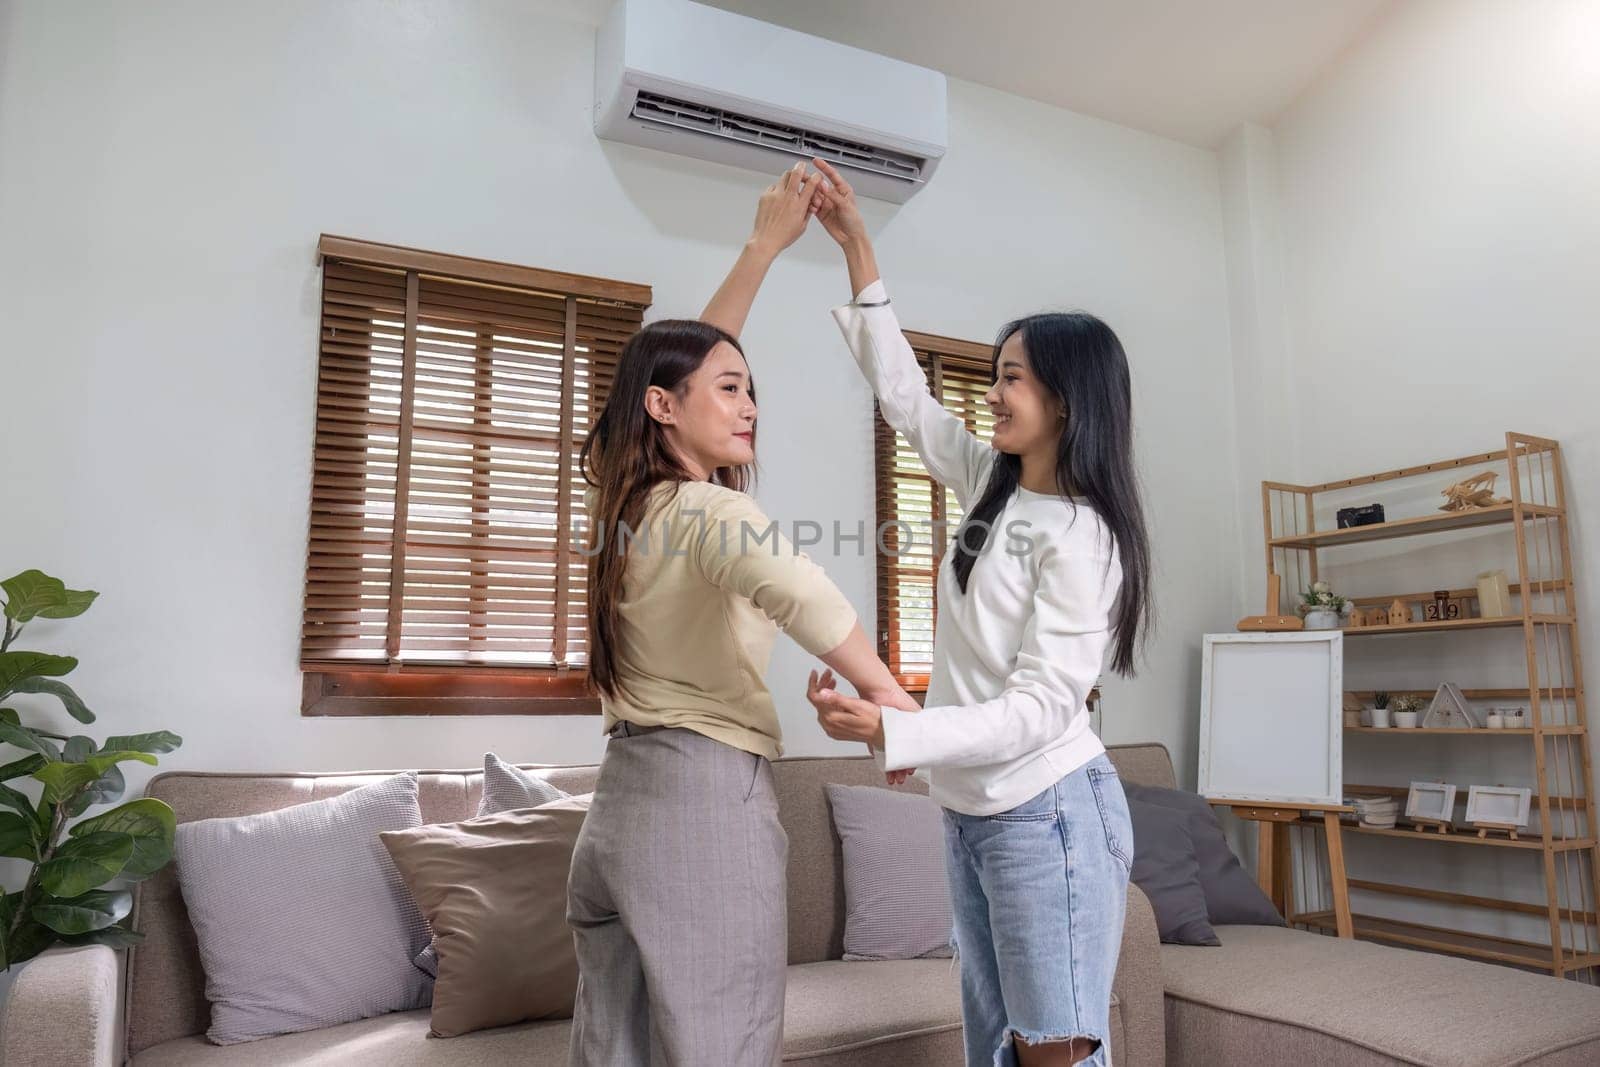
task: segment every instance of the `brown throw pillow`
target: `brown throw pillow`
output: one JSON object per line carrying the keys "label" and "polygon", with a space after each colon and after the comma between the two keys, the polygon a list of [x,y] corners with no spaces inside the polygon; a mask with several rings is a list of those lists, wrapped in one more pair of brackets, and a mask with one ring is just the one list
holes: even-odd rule
{"label": "brown throw pillow", "polygon": [[578,975],[572,935],[565,919],[567,882],[572,852],[591,798],[587,795],[560,799],[536,808],[511,811],[458,822],[379,834],[434,934],[438,957],[430,1033],[440,1038],[532,1019],[564,1018],[572,1015]]}

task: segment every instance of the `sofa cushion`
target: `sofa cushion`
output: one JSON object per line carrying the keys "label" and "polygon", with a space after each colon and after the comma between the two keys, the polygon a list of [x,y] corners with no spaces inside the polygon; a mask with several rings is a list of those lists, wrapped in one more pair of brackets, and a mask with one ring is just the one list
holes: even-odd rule
{"label": "sofa cushion", "polygon": [[1498,1067],[1535,1062],[1547,1067],[1600,1063],[1600,988],[1501,966],[1288,929],[1259,926],[1221,926],[1218,948],[1163,945],[1160,950],[1166,994],[1167,1045],[1192,1063],[1264,1063],[1415,1064],[1433,1067]]}
{"label": "sofa cushion", "polygon": [[389,777],[342,795],[262,814],[185,822],[176,827],[176,870],[198,941],[211,1015],[208,1037],[219,1045],[237,1043],[427,1005],[431,983],[411,962],[429,938],[423,919],[377,835],[382,831],[406,829],[421,823],[415,772]]}
{"label": "sofa cushion", "polygon": [[1131,879],[1148,897],[1153,908],[1162,942],[1204,946],[1217,945],[1216,936],[1208,920],[1205,896],[1199,880],[1199,870],[1186,814],[1180,810],[1142,802],[1129,795],[1128,800],[1134,835],[1134,858]]}
{"label": "sofa cushion", "polygon": [[[805,1063],[808,1067],[841,1067],[898,1062],[959,1067],[962,1061],[959,981],[952,960],[915,960],[866,963],[827,962],[789,967],[785,1015],[785,1062]],[[481,1031],[447,1041],[429,1040],[427,1011],[390,1015],[306,1033],[282,1036],[242,1047],[220,1049],[195,1036],[159,1044],[134,1057],[133,1067],[274,1067],[288,1062],[342,1067],[369,1063],[390,1066],[509,1064],[562,1067],[567,1063],[569,1021],[529,1023]]]}
{"label": "sofa cushion", "polygon": [[951,955],[952,908],[944,858],[944,821],[939,807],[926,796],[898,792],[879,786],[848,786],[829,783],[826,790],[843,853],[843,873],[847,911],[844,938],[845,961],[898,960]]}
{"label": "sofa cushion", "polygon": [[[883,787],[885,775],[872,758],[801,757],[773,762],[774,783],[779,805],[779,819],[789,841],[787,896],[788,920],[788,959],[791,964],[841,960],[846,907],[843,879],[843,849],[833,826],[831,812],[824,786],[829,783]],[[896,790],[926,795],[927,784],[914,776]]]}
{"label": "sofa cushion", "polygon": [[[554,786],[542,776],[506,763],[492,752],[485,754],[481,792],[476,812],[477,817],[535,807],[569,796],[566,792]],[[433,979],[438,973],[437,948],[431,941],[414,960],[414,964]]]}
{"label": "sofa cushion", "polygon": [[428,1010],[392,1014],[303,1033],[284,1035],[246,1045],[219,1048],[198,1037],[179,1038],[150,1047],[132,1057],[128,1067],[280,1067],[291,1064],[307,1067],[356,1067],[365,1063],[383,1067],[478,1067],[501,1064],[529,1067],[567,1065],[571,1020],[535,1022],[476,1032],[454,1040],[429,1039],[430,1018]]}
{"label": "sofa cushion", "polygon": [[427,825],[380,835],[434,932],[438,960],[431,1015],[433,1036],[452,1038],[471,1031],[533,1019],[570,1017],[577,984],[577,966],[572,935],[565,918],[565,893],[572,852],[591,797],[566,797],[537,808],[507,811],[456,823]]}
{"label": "sofa cushion", "polygon": [[535,807],[566,797],[567,793],[557,788],[543,777],[506,763],[492,752],[485,754],[482,789],[476,815],[481,816],[502,812]]}
{"label": "sofa cushion", "polygon": [[1194,848],[1200,885],[1204,895],[1209,921],[1214,924],[1284,925],[1284,921],[1258,884],[1243,868],[1231,849],[1208,801],[1203,797],[1188,791],[1124,783],[1128,800],[1177,810],[1183,813]]}

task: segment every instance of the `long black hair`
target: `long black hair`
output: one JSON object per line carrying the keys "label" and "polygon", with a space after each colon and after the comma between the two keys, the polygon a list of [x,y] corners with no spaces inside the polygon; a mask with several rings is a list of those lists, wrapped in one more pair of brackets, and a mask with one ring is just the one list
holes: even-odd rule
{"label": "long black hair", "polygon": [[[690,378],[718,343],[726,342],[744,355],[737,338],[715,326],[695,320],[660,320],[647,325],[631,337],[620,353],[609,397],[582,447],[579,460],[585,480],[597,489],[590,525],[588,599],[589,679],[597,691],[614,697],[621,597],[627,561],[620,531],[639,529],[652,489],[660,483],[694,481],[669,442],[661,425],[647,413],[645,399],[651,385],[682,397]],[[743,492],[749,487],[754,472],[747,466],[716,468],[709,480]]]}
{"label": "long black hair", "polygon": [[[1060,495],[1081,498],[1093,507],[1111,533],[1124,573],[1112,620],[1112,668],[1121,675],[1133,675],[1137,652],[1149,630],[1151,553],[1133,460],[1130,376],[1125,352],[1117,336],[1103,321],[1085,312],[1038,314],[1010,322],[1000,330],[993,351],[993,369],[998,381],[1001,346],[1018,333],[1033,373],[1065,408],[1067,417],[1057,450],[1056,481]],[[1019,485],[1022,459],[1002,452],[996,456],[988,482],[957,535],[952,566],[964,596],[973,566],[986,545],[994,522]]]}

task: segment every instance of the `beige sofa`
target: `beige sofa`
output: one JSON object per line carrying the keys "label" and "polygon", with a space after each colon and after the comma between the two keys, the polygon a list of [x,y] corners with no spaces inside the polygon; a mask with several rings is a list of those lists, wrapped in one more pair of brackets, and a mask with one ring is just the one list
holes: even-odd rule
{"label": "beige sofa", "polygon": [[[1293,1064],[1577,1067],[1600,1062],[1600,989],[1490,965],[1277,928],[1220,926],[1220,949],[1159,945],[1148,901],[1133,888],[1115,985],[1110,1042],[1119,1067]],[[131,954],[125,983],[119,955],[101,946],[52,951],[25,967],[13,988],[0,1036],[5,1064],[67,1066],[120,1064],[125,1052],[133,1064],[565,1064],[567,1021],[532,1023],[445,1040],[427,1038],[427,1011],[397,1014],[224,1049],[204,1040],[208,1011],[194,937],[171,869],[139,888],[136,917],[148,940]],[[839,849],[823,794],[823,783],[880,784],[882,779],[865,759],[795,759],[775,765],[781,816],[790,838],[790,932],[785,1061],[812,1065],[961,1064],[962,1048],[956,975],[949,960],[842,963],[843,902]],[[173,805],[180,821],[265,811],[332,795],[382,776],[362,775],[242,775],[171,773],[152,780],[149,792]],[[422,810],[429,822],[467,818],[475,811],[481,774],[430,771],[422,776]],[[1174,777],[1167,751],[1160,745],[1114,746],[1110,755],[1126,780],[1171,787]],[[572,793],[589,789],[594,767],[550,768],[551,781]]]}
{"label": "beige sofa", "polygon": [[[195,937],[171,868],[139,887],[135,918],[147,940],[129,955],[124,1025],[117,1017],[118,957],[100,946],[51,953],[28,965],[12,994],[4,1036],[7,1064],[110,1064],[120,1062],[122,1044],[133,1064],[431,1064],[566,1064],[568,1020],[530,1023],[448,1039],[429,1039],[427,1011],[402,1013],[225,1048],[211,1045],[202,1037],[209,1018]],[[951,959],[872,963],[841,961],[844,914],[840,853],[822,786],[827,782],[882,785],[882,777],[867,758],[780,760],[774,767],[781,819],[789,836],[789,967],[784,1061],[820,1067],[897,1063],[960,1065],[963,1058],[957,973]],[[177,772],[153,778],[148,792],[172,805],[180,821],[266,811],[332,795],[382,777],[380,772],[356,775],[240,775]],[[1161,983],[1155,922],[1144,897],[1134,889],[1114,993],[1111,1040],[1121,1066],[1156,1067],[1164,1061]],[[476,811],[481,773],[424,772],[419,793],[425,822],[467,819]],[[592,789],[595,767],[549,768],[551,782],[574,794]],[[1140,766],[1168,767],[1165,749],[1143,745],[1121,757]]]}

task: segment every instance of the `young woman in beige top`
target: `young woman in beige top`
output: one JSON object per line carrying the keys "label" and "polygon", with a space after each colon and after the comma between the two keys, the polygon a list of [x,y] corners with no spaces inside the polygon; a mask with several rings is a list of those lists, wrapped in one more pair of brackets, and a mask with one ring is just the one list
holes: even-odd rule
{"label": "young woman in beige top", "polygon": [[878,704],[916,708],[878,658],[848,602],[815,564],[793,550],[748,494],[758,414],[752,378],[737,337],[769,265],[804,231],[817,183],[797,167],[761,196],[752,238],[699,321],[661,320],[639,330],[622,351],[609,399],[582,451],[591,525],[588,594],[590,676],[601,697],[608,739],[591,808],[574,851],[568,905],[581,970],[570,1055],[572,1065],[771,1065],[780,1061],[786,966],[786,835],[779,824],[770,761],[782,752],[778,717],[762,676],[779,628]]}

